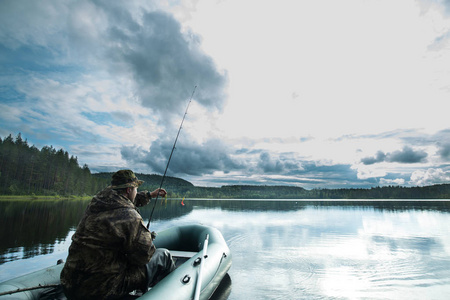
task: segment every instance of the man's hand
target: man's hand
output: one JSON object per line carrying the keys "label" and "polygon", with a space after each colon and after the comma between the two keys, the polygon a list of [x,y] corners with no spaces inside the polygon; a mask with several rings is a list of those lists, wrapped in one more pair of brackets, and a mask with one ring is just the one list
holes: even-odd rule
{"label": "man's hand", "polygon": [[152,230],[151,235],[152,240],[156,240],[155,239],[157,235],[157,234],[154,230],[153,232]]}
{"label": "man's hand", "polygon": [[167,192],[163,189],[157,189],[152,192],[150,192],[151,199],[152,198],[156,198],[158,195],[159,192],[159,196],[163,197],[166,196]]}

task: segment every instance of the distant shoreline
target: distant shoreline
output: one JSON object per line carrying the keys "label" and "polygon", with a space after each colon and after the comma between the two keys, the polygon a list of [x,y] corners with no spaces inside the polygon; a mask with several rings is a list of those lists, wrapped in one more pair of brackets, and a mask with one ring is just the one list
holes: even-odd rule
{"label": "distant shoreline", "polygon": [[[292,201],[307,202],[318,202],[322,201],[329,202],[402,202],[450,202],[450,199],[444,198],[358,198],[360,199],[354,198],[259,198],[261,199],[253,198],[195,198],[185,197],[185,201],[193,200],[198,201],[224,200],[229,201],[287,201],[294,202]],[[91,200],[93,196],[47,196],[13,195],[0,195],[0,202],[17,201],[43,201],[41,202],[50,201],[86,201]],[[180,201],[182,197],[176,197],[174,198],[166,198],[170,201]]]}

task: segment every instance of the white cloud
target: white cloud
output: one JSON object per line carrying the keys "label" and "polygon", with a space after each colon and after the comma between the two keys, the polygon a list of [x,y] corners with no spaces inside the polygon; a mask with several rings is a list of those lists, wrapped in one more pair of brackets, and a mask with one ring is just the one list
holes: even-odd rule
{"label": "white cloud", "polygon": [[20,108],[16,107],[12,107],[12,106],[0,103],[0,118],[6,122],[10,122],[15,123],[20,122],[20,116],[22,111]]}
{"label": "white cloud", "polygon": [[429,185],[433,184],[446,183],[450,182],[450,173],[449,171],[445,171],[439,168],[430,168],[426,170],[418,170],[413,172],[411,176],[410,184],[416,186],[422,186]]}
{"label": "white cloud", "polygon": [[382,177],[387,175],[389,173],[383,168],[378,168],[370,167],[362,165],[358,165],[353,167],[357,170],[357,174],[358,178],[363,180],[365,179]]}
{"label": "white cloud", "polygon": [[390,179],[380,178],[380,182],[379,180],[380,185],[384,186],[385,185],[404,185],[405,181],[404,179],[400,178],[394,179]]}

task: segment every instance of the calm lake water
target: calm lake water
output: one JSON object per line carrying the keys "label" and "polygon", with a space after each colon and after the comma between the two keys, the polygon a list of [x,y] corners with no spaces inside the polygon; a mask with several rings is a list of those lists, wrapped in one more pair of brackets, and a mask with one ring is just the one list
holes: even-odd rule
{"label": "calm lake water", "polygon": [[[184,207],[179,200],[168,200],[158,204],[151,226],[152,230],[159,231],[178,224],[200,223],[216,227],[221,231],[231,250],[233,261],[224,295],[230,299],[448,299],[450,292],[450,202],[444,201],[290,201],[184,200]],[[78,201],[61,201],[57,202],[0,202],[0,282],[54,264],[61,258],[65,259],[72,235],[88,202]],[[151,206],[141,209],[144,220],[149,217]]]}

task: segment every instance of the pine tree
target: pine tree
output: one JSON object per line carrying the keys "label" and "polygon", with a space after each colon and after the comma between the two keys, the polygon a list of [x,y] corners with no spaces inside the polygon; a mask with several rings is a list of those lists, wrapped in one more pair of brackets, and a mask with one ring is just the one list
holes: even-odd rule
{"label": "pine tree", "polygon": [[104,187],[106,180],[99,178],[92,177],[89,167],[85,164],[82,168],[78,165],[78,159],[62,149],[57,150],[51,146],[45,146],[40,150],[33,145],[30,147],[27,140],[23,140],[21,133],[19,133],[14,140],[11,134],[7,137],[3,139],[0,138],[0,194],[8,195],[17,194],[24,195],[28,194],[43,195],[80,195],[93,194],[97,191],[98,187]]}

